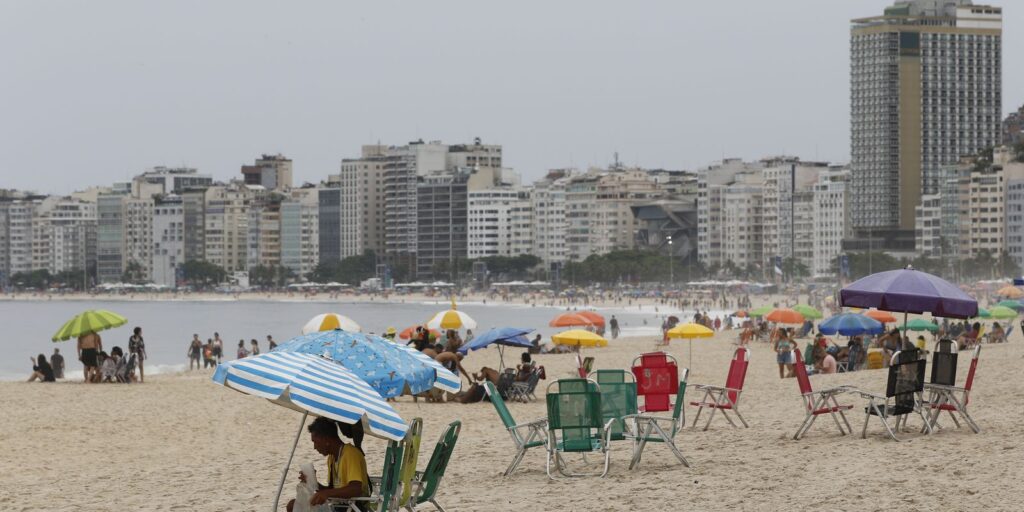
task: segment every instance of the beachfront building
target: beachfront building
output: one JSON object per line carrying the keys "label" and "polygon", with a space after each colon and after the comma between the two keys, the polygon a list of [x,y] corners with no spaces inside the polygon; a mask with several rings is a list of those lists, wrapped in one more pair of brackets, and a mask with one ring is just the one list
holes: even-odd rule
{"label": "beachfront building", "polygon": [[24,194],[10,194],[0,198],[0,285],[8,283],[11,276],[17,273],[28,272],[32,270],[32,235],[33,219],[36,206],[41,198],[29,196]]}
{"label": "beachfront building", "polygon": [[180,267],[185,261],[185,220],[183,200],[181,196],[171,194],[154,199],[152,229],[153,248],[152,253],[152,283],[175,289],[180,277]]}
{"label": "beachfront building", "polygon": [[384,165],[385,235],[384,245],[386,255],[391,264],[404,267],[412,275],[416,275],[417,229],[417,185],[419,177],[427,174],[446,170],[447,146],[438,141],[425,143],[421,140],[399,147],[389,147]]}
{"label": "beachfront building", "polygon": [[137,281],[148,282],[152,277],[153,219],[154,200],[150,198],[136,198],[126,194],[113,193],[99,195],[97,202],[97,280],[102,283],[119,282],[129,279]]}
{"label": "beachfront building", "polygon": [[1018,266],[1024,267],[1024,176],[1018,170],[1014,170],[1007,177],[1004,183],[1006,191],[1005,214],[1005,227],[1006,251]]}
{"label": "beachfront building", "polygon": [[[725,225],[723,221],[723,210],[726,191],[732,186],[738,184],[751,194],[763,184],[762,162],[744,162],[740,159],[727,159],[698,172],[697,176],[697,254],[700,261],[706,265],[724,265],[728,260],[725,249]],[[746,227],[738,225],[732,227],[741,238],[734,242],[747,244],[750,237],[755,235],[760,245],[760,224]],[[760,214],[760,205],[756,209]],[[760,202],[759,196],[755,202]],[[752,195],[749,200],[754,201]]]}
{"label": "beachfront building", "polygon": [[720,261],[710,261],[709,265],[733,266],[738,269],[743,268],[758,268],[765,262],[763,231],[763,174],[757,174],[740,175],[737,181],[724,187],[720,192],[720,226],[716,231],[721,234]]}
{"label": "beachfront building", "polygon": [[[333,242],[323,256],[325,260],[342,258],[359,255],[371,250],[382,255],[385,251],[385,165],[387,161],[389,147],[380,145],[363,145],[360,159],[342,159],[340,174],[329,177],[329,185],[338,187],[341,195],[338,199],[339,217],[337,222],[339,226],[338,257],[334,257],[335,248]],[[331,212],[320,212],[324,216],[328,216],[327,223],[335,222]]]}
{"label": "beachfront building", "polygon": [[516,256],[530,254],[533,246],[533,218],[531,200],[529,191],[516,187],[502,187],[468,191],[467,204],[467,257],[473,259],[494,256]]}
{"label": "beachfront building", "polygon": [[1024,143],[1024,106],[1022,106],[1016,111],[1011,113],[1003,120],[1002,127],[1002,144],[1011,147]]}
{"label": "beachfront building", "polygon": [[922,195],[922,203],[916,208],[915,215],[916,219],[915,230],[915,249],[917,254],[924,257],[937,258],[942,256],[943,239],[942,228],[942,195]]}
{"label": "beachfront building", "polygon": [[177,168],[170,168],[162,166],[157,166],[133,178],[131,182],[131,196],[143,198],[159,195],[179,194],[189,189],[200,188],[205,188],[213,184],[213,179],[211,175],[198,173],[197,169],[185,167]]}
{"label": "beachfront building", "polygon": [[416,205],[416,230],[417,235],[415,276],[420,279],[433,278],[453,279],[458,268],[458,261],[466,259],[468,239],[467,235],[468,225],[467,209],[468,185],[471,169],[462,168],[452,171],[444,171],[434,172],[418,178]]}
{"label": "beachfront building", "polygon": [[291,271],[296,276],[304,276],[312,272],[319,262],[320,253],[319,242],[319,212],[318,205],[319,191],[315,188],[299,188],[291,190],[288,197],[280,203],[280,226],[279,230],[280,264]]}
{"label": "beachfront building", "polygon": [[247,234],[247,257],[246,268],[251,269],[258,266],[262,266],[275,268],[281,264],[280,197],[271,196],[267,198],[266,202],[255,202],[249,206],[248,213]]}
{"label": "beachfront building", "polygon": [[62,196],[49,196],[38,203],[33,216],[32,243],[33,270],[47,270],[51,275],[65,272],[86,270],[95,266],[96,248],[96,204]]}
{"label": "beachfront building", "polygon": [[184,252],[184,261],[200,261],[205,259],[205,223],[206,189],[192,189],[181,192],[183,214]]}
{"label": "beachfront building", "polygon": [[330,261],[338,261],[342,259],[342,199],[343,191],[337,182],[328,181],[317,190],[318,204],[318,242],[319,252],[318,259],[325,262]]}
{"label": "beachfront building", "polygon": [[219,266],[229,273],[248,270],[248,260],[249,210],[252,203],[263,199],[267,191],[261,186],[254,186],[234,181],[228,184],[211,186],[204,192],[203,224],[204,238],[204,260]]}
{"label": "beachfront building", "polygon": [[851,233],[850,213],[851,195],[850,186],[851,172],[847,166],[833,166],[819,172],[817,181],[813,186],[813,210],[810,217],[813,222],[813,243],[810,269],[813,277],[833,275],[833,267],[835,260],[842,252],[842,240],[849,237]]}
{"label": "beachfront building", "polygon": [[260,158],[255,160],[254,165],[242,165],[241,170],[244,184],[252,186],[260,186],[267,190],[286,190],[292,187],[293,173],[292,161],[280,154],[275,155],[265,154]]}
{"label": "beachfront building", "polygon": [[1001,113],[1002,14],[1000,7],[973,5],[970,0],[914,0],[897,2],[881,15],[851,21],[851,167],[853,178],[853,223],[855,228],[914,230],[916,208],[921,204],[921,195],[938,193],[942,182],[941,167],[956,163],[961,155],[973,154],[1000,141]]}
{"label": "beachfront building", "polygon": [[604,254],[617,250],[633,249],[635,242],[636,223],[631,209],[633,205],[652,200],[659,195],[653,179],[642,169],[619,170],[590,169],[587,173],[572,177],[566,187],[565,213],[568,225],[566,241],[567,258],[571,261],[582,261],[591,255]]}
{"label": "beachfront building", "polygon": [[776,262],[794,258],[810,270],[813,266],[814,252],[814,200],[813,187],[818,182],[820,174],[829,169],[828,164],[817,162],[802,162],[798,157],[777,157],[762,160],[763,167],[762,224],[763,228],[764,256]]}
{"label": "beachfront building", "polygon": [[531,195],[531,209],[533,213],[533,243],[532,254],[540,258],[549,268],[553,264],[559,264],[567,261],[566,237],[568,232],[568,223],[566,215],[566,188],[573,174],[571,170],[551,170],[544,178],[534,183]]}

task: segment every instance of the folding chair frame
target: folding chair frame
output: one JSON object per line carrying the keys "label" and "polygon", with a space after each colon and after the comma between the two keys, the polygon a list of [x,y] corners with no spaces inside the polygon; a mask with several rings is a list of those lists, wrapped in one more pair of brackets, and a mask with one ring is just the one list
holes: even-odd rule
{"label": "folding chair frame", "polygon": [[[543,418],[529,422],[507,426],[506,428],[511,437],[516,448],[516,454],[512,461],[503,474],[506,477],[512,474],[521,462],[529,448],[543,446],[547,444],[547,419]],[[497,390],[491,382],[485,382],[485,389],[493,402],[495,400],[502,400],[499,394],[496,399]],[[538,440],[541,444],[536,445],[531,445]]]}
{"label": "folding chair frame", "polygon": [[[980,428],[967,411],[970,390],[965,387],[949,386],[934,384],[925,384],[925,389],[929,394],[927,405],[930,409],[929,421],[932,429],[942,428],[938,421],[943,409],[947,412],[957,428],[962,428],[957,418],[958,413],[975,434],[980,433]],[[981,350],[980,344],[972,348],[971,369],[968,376],[969,385],[973,387],[973,380]]]}
{"label": "folding chair frame", "polygon": [[[889,401],[890,397],[875,394],[857,390],[856,392],[863,398],[869,400],[866,408],[864,424],[862,430],[862,438],[866,438],[867,427],[872,415],[877,416],[884,426],[889,437],[896,441],[900,441],[895,432],[900,432],[905,428],[907,417],[910,413],[897,415],[895,424],[891,426],[888,420],[890,407]],[[924,424],[923,430],[930,435],[932,431],[931,424],[924,411],[923,393],[917,390],[914,394],[914,402],[913,411],[919,414]],[[897,364],[901,353],[897,351],[890,359],[890,368]]]}
{"label": "folding chair frame", "polygon": [[[633,423],[632,433],[634,441],[633,455],[628,469],[636,467],[641,460],[643,451],[649,441],[655,439],[659,442],[666,444],[679,461],[686,467],[691,467],[690,463],[676,445],[674,439],[675,435],[685,426],[685,418],[683,414],[685,410],[685,403],[684,399],[687,379],[689,370],[684,368],[682,377],[680,381],[676,401],[674,415],[679,417],[670,417],[647,414],[638,414],[630,418]],[[667,432],[665,426],[669,426]]]}
{"label": "folding chair frame", "polygon": [[[805,369],[801,366],[797,366],[796,374],[798,382],[801,388],[801,395],[805,408],[805,416],[804,420],[792,438],[798,441],[811,427],[818,416],[826,413],[830,414],[842,435],[852,434],[852,428],[846,416],[844,411],[852,409],[853,405],[840,405],[835,397],[851,390],[847,385],[818,391],[813,391]],[[800,359],[800,350],[796,349],[796,357]]]}
{"label": "folding chair frame", "polygon": [[[604,456],[604,464],[601,473],[578,473],[569,471],[568,466],[558,449],[558,435],[552,430],[547,437],[548,456],[546,463],[546,471],[549,479],[555,480],[552,470],[552,462],[555,462],[557,472],[563,476],[569,478],[592,476],[599,476],[603,478],[607,475],[610,465],[611,427],[615,420],[611,419],[602,426],[600,433],[600,450]],[[591,379],[578,379],[587,381],[595,386],[599,393],[600,386]],[[548,385],[547,391],[550,395],[552,386],[559,384],[558,380]],[[586,452],[581,452],[582,458],[586,462]]]}
{"label": "folding chair frame", "polygon": [[[705,406],[712,409],[703,430],[707,431],[717,410],[721,410],[725,418],[731,426],[738,427],[727,412],[732,410],[745,428],[750,428],[738,408],[738,403],[743,389],[728,387],[696,384],[691,387],[699,391],[703,390],[705,395],[699,400],[690,404],[698,407],[692,426],[695,428]],[[746,347],[740,347],[737,351],[744,350],[745,362],[749,365],[750,349]],[[730,398],[730,394],[735,394],[735,399]],[[735,360],[735,356],[731,361]]]}

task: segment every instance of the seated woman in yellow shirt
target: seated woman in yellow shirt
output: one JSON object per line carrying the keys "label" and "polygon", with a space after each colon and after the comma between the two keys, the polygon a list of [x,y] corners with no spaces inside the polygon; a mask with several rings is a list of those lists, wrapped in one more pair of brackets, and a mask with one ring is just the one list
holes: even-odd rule
{"label": "seated woman in yellow shirt", "polygon": [[[344,498],[364,497],[369,495],[369,481],[364,454],[361,449],[362,430],[360,425],[338,424],[332,420],[320,417],[315,419],[308,427],[315,450],[319,453],[326,456],[329,476],[327,485],[317,484],[318,490],[311,499],[310,505],[324,504],[330,498]],[[353,444],[348,444],[342,441],[338,434],[339,426],[345,434],[353,439]],[[291,512],[294,505],[294,499],[287,504],[287,510]],[[304,475],[300,473],[300,480],[304,481]]]}

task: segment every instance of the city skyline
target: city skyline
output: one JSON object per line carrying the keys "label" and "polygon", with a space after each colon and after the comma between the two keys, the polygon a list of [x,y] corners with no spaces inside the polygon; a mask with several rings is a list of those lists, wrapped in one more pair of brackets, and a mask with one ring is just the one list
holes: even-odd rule
{"label": "city skyline", "polygon": [[[505,163],[531,182],[553,167],[608,165],[616,151],[626,165],[695,170],[727,156],[752,160],[780,154],[841,163],[849,162],[849,20],[874,15],[893,3],[888,0],[822,7],[819,2],[792,0],[769,4],[746,2],[742,6],[658,5],[638,13],[592,3],[545,6],[544,17],[529,9],[498,6],[482,24],[455,5],[446,9],[406,6],[400,11],[381,6],[344,6],[357,12],[347,18],[338,6],[298,12],[281,6],[228,4],[143,9],[130,2],[64,6],[65,17],[37,24],[52,8],[30,4],[12,5],[0,22],[0,43],[24,50],[4,55],[5,122],[0,123],[5,156],[4,187],[64,194],[90,186],[126,180],[153,165],[191,166],[220,180],[232,179],[254,155],[280,152],[294,160],[296,184],[337,174],[342,158],[356,158],[363,143],[403,144],[416,139],[466,142],[476,137],[505,147]],[[1003,71],[1003,116],[1023,103],[1021,71],[1009,64]],[[1009,8],[1004,14],[1005,64],[1015,61],[1022,15]],[[395,24],[378,32],[369,31],[386,16]],[[788,32],[764,25],[768,12]],[[434,56],[464,54],[466,58],[440,61]]]}

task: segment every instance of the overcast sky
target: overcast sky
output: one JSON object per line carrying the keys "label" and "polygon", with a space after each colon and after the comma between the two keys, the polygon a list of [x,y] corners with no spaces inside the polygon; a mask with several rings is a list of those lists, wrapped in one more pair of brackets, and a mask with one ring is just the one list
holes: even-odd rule
{"label": "overcast sky", "polygon": [[[1,1],[0,10],[0,187],[60,193],[125,179],[153,165],[193,166],[222,180],[232,177],[261,153],[283,153],[294,160],[296,182],[317,181],[338,170],[341,157],[356,157],[364,143],[402,144],[415,139],[469,142],[475,137],[504,146],[505,163],[532,181],[550,167],[607,165],[617,150],[623,163],[654,167],[696,169],[728,155],[751,159],[784,153],[812,159],[848,162],[849,19],[881,13],[888,0],[773,0],[628,2],[580,1],[433,2],[127,1]],[[1005,4],[1003,113],[1024,104],[1024,67],[1009,64],[1022,61],[1024,10]]]}

